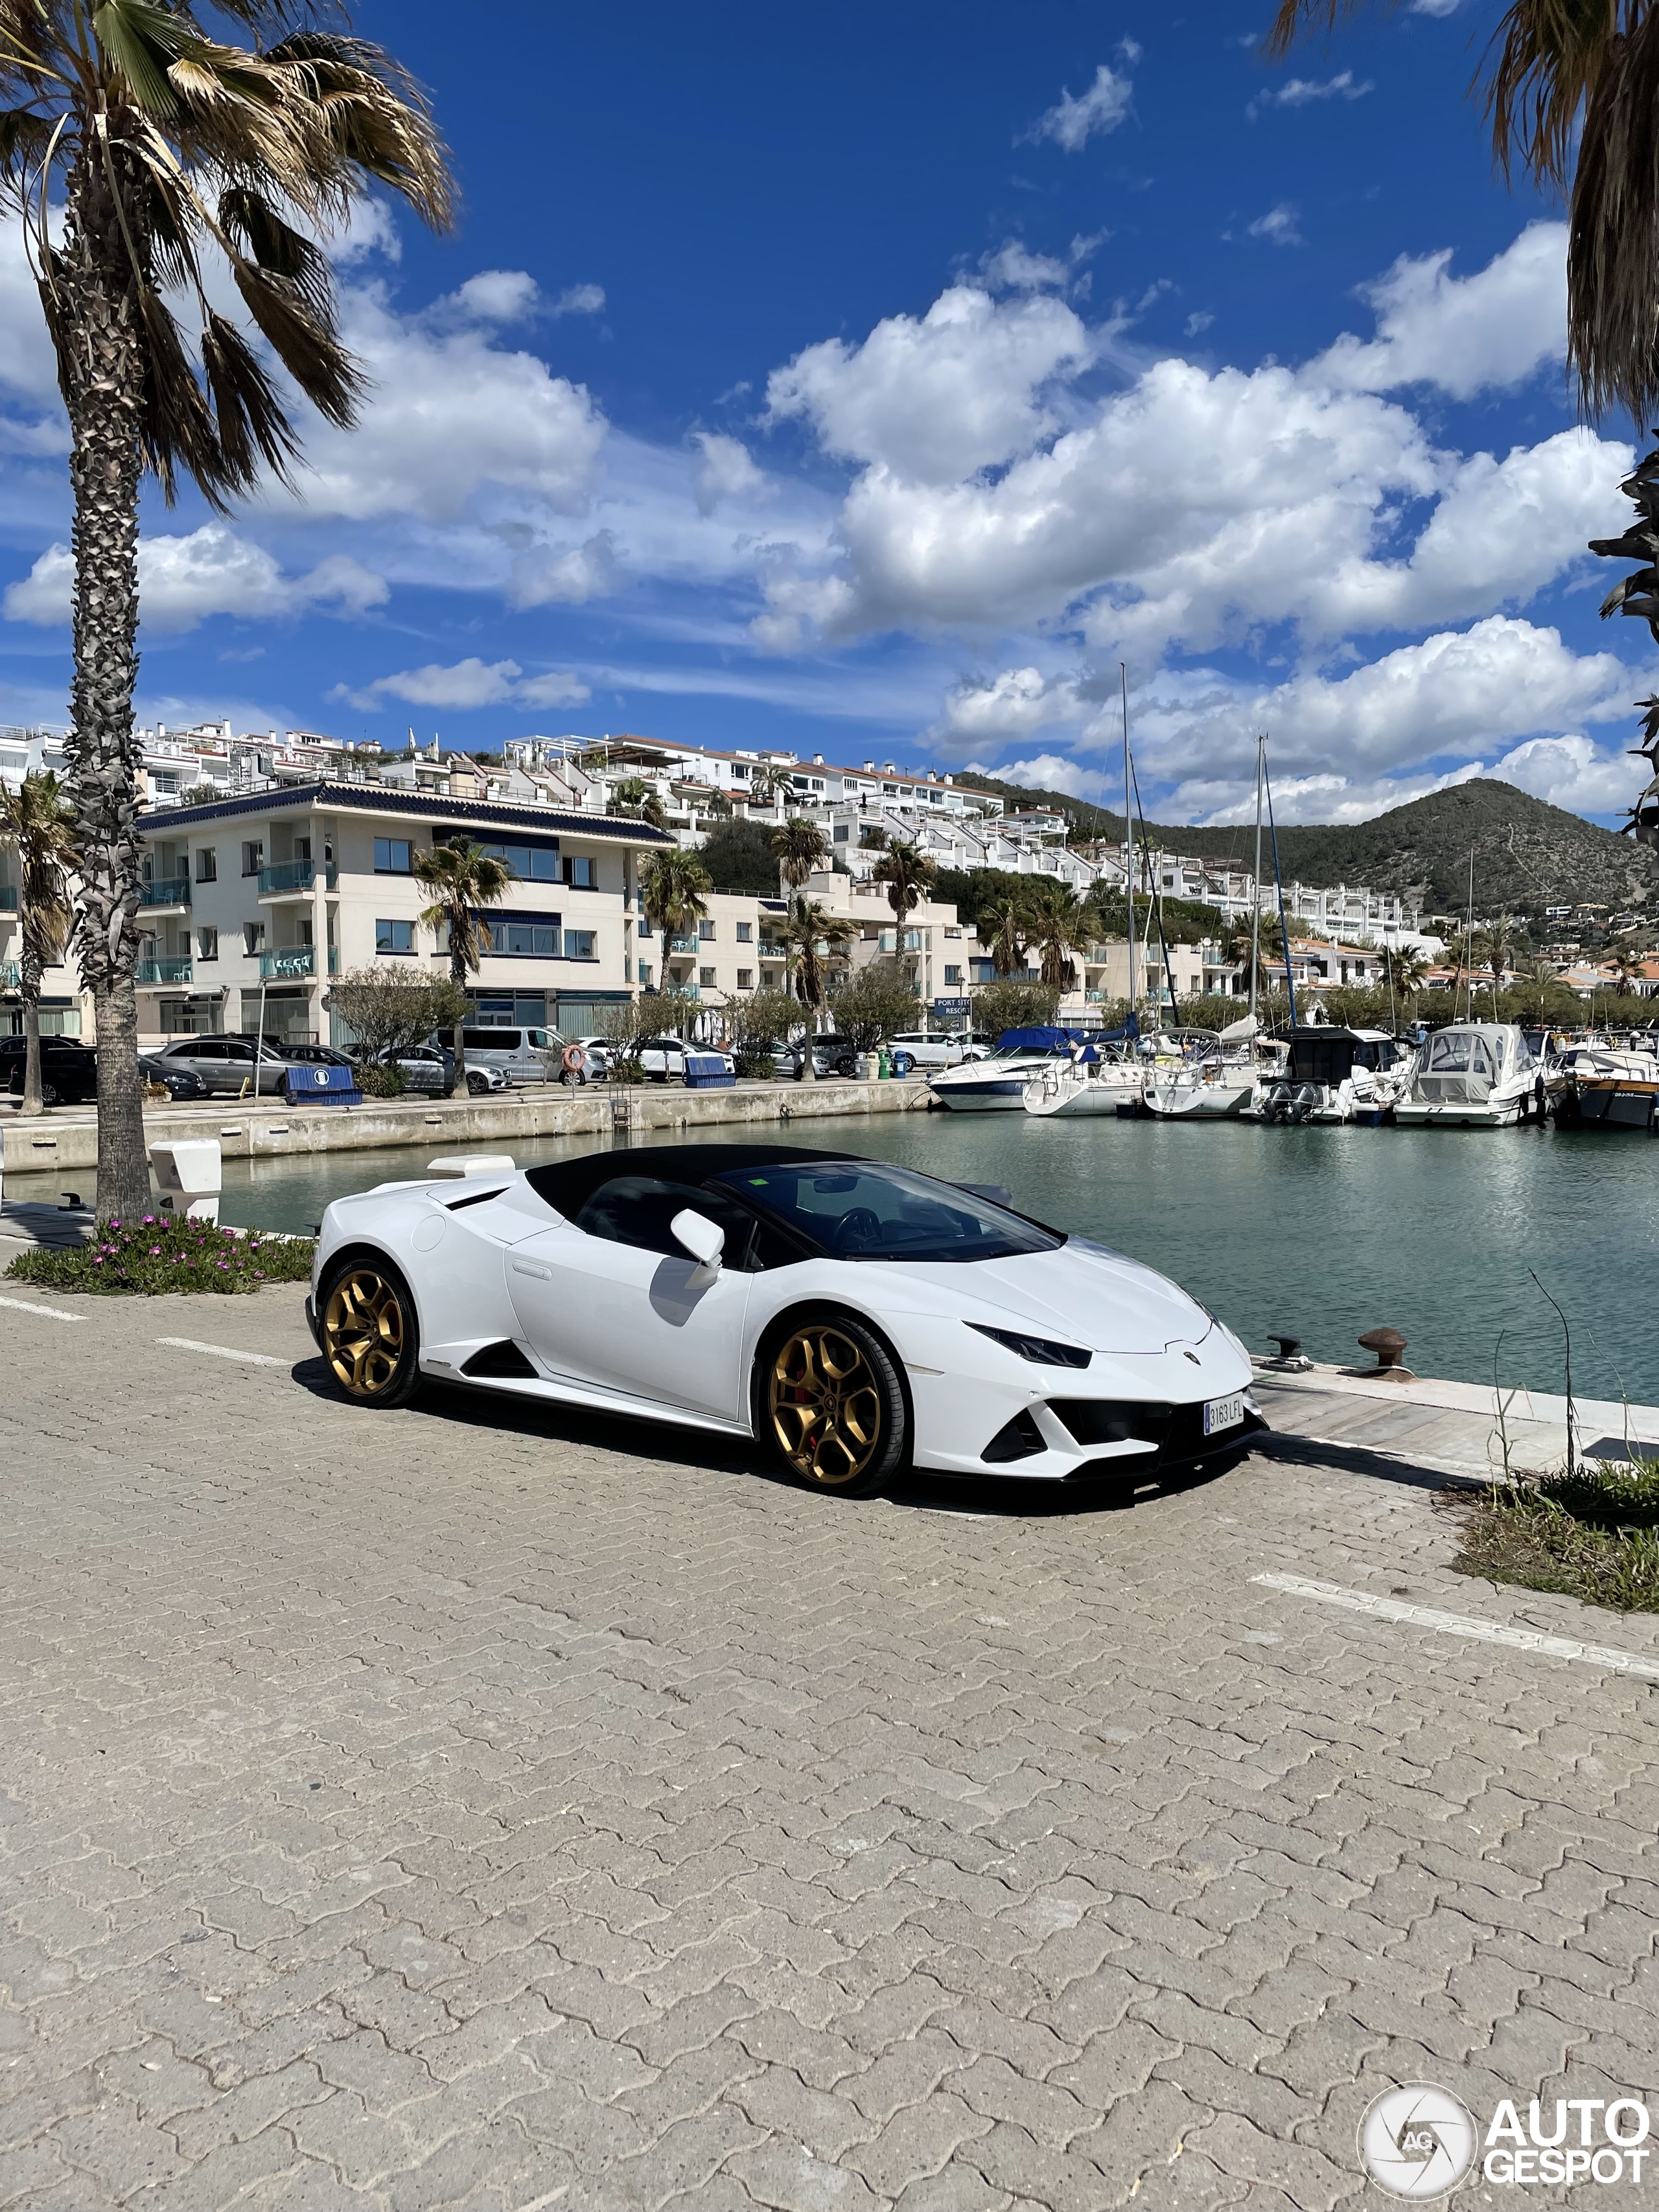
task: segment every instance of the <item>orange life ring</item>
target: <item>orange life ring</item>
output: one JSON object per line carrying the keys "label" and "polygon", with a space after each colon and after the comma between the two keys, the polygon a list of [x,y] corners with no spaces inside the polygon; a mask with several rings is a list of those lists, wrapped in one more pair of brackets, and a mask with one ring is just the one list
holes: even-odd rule
{"label": "orange life ring", "polygon": [[573,1043],[566,1048],[562,1056],[562,1066],[568,1072],[574,1073],[581,1072],[586,1064],[586,1055],[580,1045]]}

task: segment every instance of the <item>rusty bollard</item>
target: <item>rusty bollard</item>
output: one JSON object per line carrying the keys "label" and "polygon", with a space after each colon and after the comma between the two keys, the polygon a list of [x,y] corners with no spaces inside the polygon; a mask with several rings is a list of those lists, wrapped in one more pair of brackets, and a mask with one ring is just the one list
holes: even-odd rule
{"label": "rusty bollard", "polygon": [[1363,1334],[1358,1340],[1361,1347],[1376,1354],[1377,1366],[1374,1370],[1364,1370],[1371,1379],[1401,1381],[1415,1379],[1412,1371],[1401,1363],[1407,1340],[1397,1329],[1383,1327]]}

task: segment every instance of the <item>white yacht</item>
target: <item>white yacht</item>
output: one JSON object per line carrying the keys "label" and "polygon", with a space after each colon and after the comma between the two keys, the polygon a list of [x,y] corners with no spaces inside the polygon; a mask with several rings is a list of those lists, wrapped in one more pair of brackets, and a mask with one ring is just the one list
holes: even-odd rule
{"label": "white yacht", "polygon": [[1410,1047],[1384,1031],[1323,1025],[1296,1030],[1291,1034],[1282,1069],[1261,1079],[1251,1115],[1271,1123],[1380,1123],[1391,1109],[1400,1118],[1400,1102],[1410,1092],[1416,1061]]}
{"label": "white yacht", "polygon": [[935,1102],[955,1111],[1019,1111],[1029,1081],[1046,1070],[1068,1063],[1076,1042],[1073,1033],[1054,1028],[1004,1031],[994,1051],[983,1058],[940,1071],[929,1078],[929,1089]]}
{"label": "white yacht", "polygon": [[1413,1079],[1406,1096],[1395,1103],[1394,1119],[1400,1126],[1489,1127],[1513,1126],[1528,1116],[1534,1108],[1540,1064],[1523,1030],[1516,1024],[1467,1024],[1442,1029],[1431,1035],[1417,1057]]}
{"label": "white yacht", "polygon": [[1121,1110],[1137,1111],[1146,1078],[1142,1066],[1129,1059],[1075,1060],[1051,1064],[1033,1076],[1025,1085],[1021,1102],[1026,1113],[1043,1118],[1117,1115]]}
{"label": "white yacht", "polygon": [[1186,1032],[1184,1051],[1176,1058],[1160,1050],[1146,1082],[1143,1103],[1146,1112],[1156,1118],[1203,1119],[1238,1117],[1253,1101],[1261,1078],[1277,1067],[1283,1049],[1259,1042],[1259,1024],[1252,1015],[1217,1034]]}

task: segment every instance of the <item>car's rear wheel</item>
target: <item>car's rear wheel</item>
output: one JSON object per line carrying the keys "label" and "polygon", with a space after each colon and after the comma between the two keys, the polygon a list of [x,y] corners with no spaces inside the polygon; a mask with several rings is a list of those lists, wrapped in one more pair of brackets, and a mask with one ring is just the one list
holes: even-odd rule
{"label": "car's rear wheel", "polygon": [[896,1367],[887,1348],[872,1331],[842,1314],[795,1316],[763,1346],[755,1376],[756,1431],[783,1467],[802,1486],[857,1497],[872,1496],[902,1466],[910,1447],[908,1408]]}
{"label": "car's rear wheel", "polygon": [[378,1408],[406,1405],[418,1387],[418,1322],[413,1298],[403,1277],[389,1261],[377,1256],[343,1260],[326,1273],[319,1291],[323,1354],[333,1380],[349,1398]]}

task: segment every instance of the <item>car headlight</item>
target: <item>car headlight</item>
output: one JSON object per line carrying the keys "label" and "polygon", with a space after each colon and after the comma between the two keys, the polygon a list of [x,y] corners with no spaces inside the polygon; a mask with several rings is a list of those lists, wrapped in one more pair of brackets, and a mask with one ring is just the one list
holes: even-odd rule
{"label": "car headlight", "polygon": [[1031,1363],[1051,1367],[1081,1369],[1089,1367],[1093,1355],[1091,1351],[1018,1331],[1003,1329],[970,1322],[965,1325]]}

